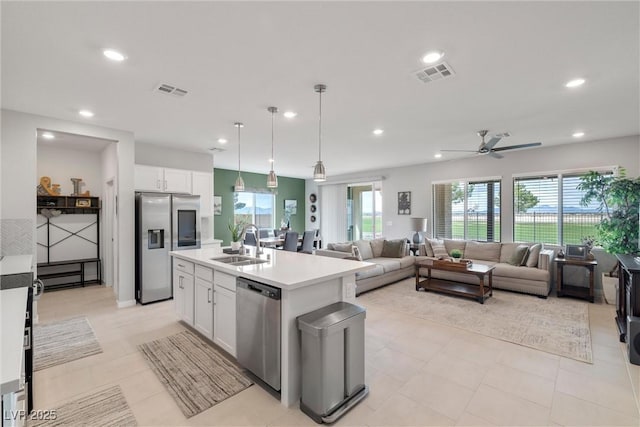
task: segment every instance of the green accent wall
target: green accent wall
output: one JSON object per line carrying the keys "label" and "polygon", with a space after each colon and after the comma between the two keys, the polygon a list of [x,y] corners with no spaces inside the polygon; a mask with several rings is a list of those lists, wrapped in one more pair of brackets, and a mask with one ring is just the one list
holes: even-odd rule
{"label": "green accent wall", "polygon": [[[305,192],[305,180],[301,179],[278,176],[278,188],[273,190],[276,194],[275,201],[275,227],[279,228],[281,219],[284,218],[284,200],[297,200],[297,214],[291,215],[290,220],[291,229],[301,234],[304,232],[306,207]],[[223,246],[229,245],[231,235],[227,225],[233,220],[233,188],[239,171],[214,168],[214,196],[222,196],[222,214],[214,216],[214,238],[223,240]],[[245,190],[262,192],[268,190],[266,186],[267,175],[254,173],[242,172],[242,176],[245,183]]]}

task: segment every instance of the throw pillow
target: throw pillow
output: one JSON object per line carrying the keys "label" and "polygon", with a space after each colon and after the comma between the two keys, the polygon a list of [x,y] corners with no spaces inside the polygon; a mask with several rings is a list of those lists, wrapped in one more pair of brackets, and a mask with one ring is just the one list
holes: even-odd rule
{"label": "throw pillow", "polygon": [[434,255],[433,250],[430,243],[429,244],[429,240],[425,238],[424,242],[423,242],[425,253],[425,254],[420,253],[422,254],[420,255],[425,255],[431,257],[435,256]]}
{"label": "throw pillow", "polygon": [[535,244],[530,247],[528,256],[526,262],[526,266],[529,267],[537,267],[539,255],[543,246],[540,244]]}
{"label": "throw pillow", "polygon": [[379,238],[371,240],[370,239],[370,244],[372,251],[373,258],[381,257],[385,240],[384,238]]}
{"label": "throw pillow", "polygon": [[508,261],[508,263],[515,266],[519,266],[523,265],[526,261],[529,250],[529,247],[526,245],[519,245],[511,257]]}
{"label": "throw pillow", "polygon": [[384,243],[382,252],[381,257],[394,258],[399,258],[404,256],[404,252],[406,241],[403,239],[398,239],[396,240],[385,240]]}
{"label": "throw pillow", "polygon": [[350,258],[354,258],[358,260],[359,261],[363,261],[362,257],[359,250],[358,246],[354,245],[353,244],[352,249],[353,257],[348,257]]}
{"label": "throw pillow", "polygon": [[433,252],[433,256],[437,258],[448,258],[449,255],[444,245],[444,241],[435,239],[427,239],[431,247]]}
{"label": "throw pillow", "polygon": [[358,240],[353,243],[358,247],[362,260],[366,260],[370,259],[374,257],[373,254],[369,240]]}
{"label": "throw pillow", "polygon": [[339,251],[342,252],[347,252],[351,253],[353,244],[349,242],[345,242],[347,243],[334,243],[333,246],[333,250]]}

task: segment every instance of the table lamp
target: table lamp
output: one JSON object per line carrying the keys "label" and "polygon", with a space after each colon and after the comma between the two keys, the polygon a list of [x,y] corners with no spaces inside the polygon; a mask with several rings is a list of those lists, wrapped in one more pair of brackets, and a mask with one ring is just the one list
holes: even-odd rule
{"label": "table lamp", "polygon": [[418,244],[423,242],[423,236],[419,233],[426,232],[427,222],[427,218],[421,218],[415,217],[417,218],[411,218],[412,228],[415,232],[413,236],[413,243]]}

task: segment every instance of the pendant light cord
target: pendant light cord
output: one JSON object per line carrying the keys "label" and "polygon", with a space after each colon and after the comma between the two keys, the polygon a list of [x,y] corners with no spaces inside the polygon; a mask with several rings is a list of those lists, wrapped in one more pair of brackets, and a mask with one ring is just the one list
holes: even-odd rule
{"label": "pendant light cord", "polygon": [[321,134],[322,126],[322,94],[323,90],[321,88],[319,91],[319,128],[318,132],[319,138],[319,151],[318,160],[321,161],[321,153],[322,133]]}
{"label": "pendant light cord", "polygon": [[273,170],[273,165],[275,161],[274,154],[274,117],[275,111],[271,110],[271,138],[272,142],[271,159],[272,159],[271,166],[271,170]]}
{"label": "pendant light cord", "polygon": [[238,167],[239,177],[241,174],[241,147],[240,130],[241,126],[238,122],[237,126],[238,130]]}

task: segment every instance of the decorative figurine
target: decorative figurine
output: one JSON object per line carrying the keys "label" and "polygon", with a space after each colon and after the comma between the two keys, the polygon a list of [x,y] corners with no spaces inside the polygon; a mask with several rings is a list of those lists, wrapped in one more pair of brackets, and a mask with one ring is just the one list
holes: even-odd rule
{"label": "decorative figurine", "polygon": [[40,180],[40,184],[37,187],[37,194],[47,196],[60,196],[60,184],[51,184],[51,178],[47,176],[43,176]]}

